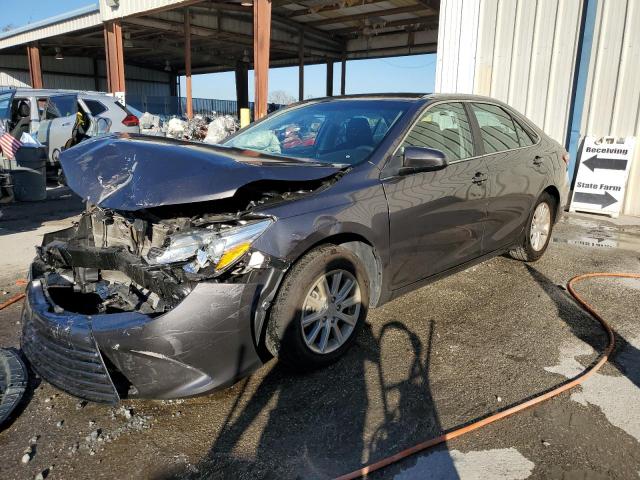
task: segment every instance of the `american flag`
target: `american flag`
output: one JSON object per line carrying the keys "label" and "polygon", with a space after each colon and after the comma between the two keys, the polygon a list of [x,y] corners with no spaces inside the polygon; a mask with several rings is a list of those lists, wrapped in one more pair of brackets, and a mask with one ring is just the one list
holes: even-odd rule
{"label": "american flag", "polygon": [[10,159],[14,158],[17,151],[22,145],[22,144],[18,139],[14,138],[11,134],[7,133],[3,133],[0,137],[0,149],[6,158]]}

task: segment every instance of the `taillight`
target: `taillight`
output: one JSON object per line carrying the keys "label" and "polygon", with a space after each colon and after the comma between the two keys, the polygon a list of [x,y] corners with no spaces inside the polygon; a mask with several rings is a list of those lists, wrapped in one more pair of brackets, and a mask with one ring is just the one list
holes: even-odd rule
{"label": "taillight", "polygon": [[567,169],[568,169],[569,166],[570,156],[568,152],[564,152],[562,156],[562,160],[563,160]]}
{"label": "taillight", "polygon": [[122,124],[128,127],[140,126],[139,125],[139,121],[138,117],[132,114],[128,114],[122,121]]}

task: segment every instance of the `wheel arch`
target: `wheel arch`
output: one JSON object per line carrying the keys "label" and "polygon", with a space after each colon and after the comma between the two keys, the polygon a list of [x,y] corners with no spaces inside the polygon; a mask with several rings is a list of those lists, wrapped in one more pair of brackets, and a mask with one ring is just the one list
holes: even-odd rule
{"label": "wheel arch", "polygon": [[296,262],[310,251],[323,245],[338,245],[349,250],[362,260],[369,279],[370,293],[370,307],[375,308],[380,300],[382,291],[382,281],[383,269],[382,262],[378,253],[373,244],[364,236],[358,233],[352,232],[340,232],[320,239],[306,246],[304,250],[298,253],[292,264]]}
{"label": "wheel arch", "polygon": [[554,213],[554,223],[560,218],[559,212],[561,208],[561,202],[560,193],[558,189],[555,185],[548,185],[543,191],[543,193],[547,193],[553,197],[556,203],[556,210]]}

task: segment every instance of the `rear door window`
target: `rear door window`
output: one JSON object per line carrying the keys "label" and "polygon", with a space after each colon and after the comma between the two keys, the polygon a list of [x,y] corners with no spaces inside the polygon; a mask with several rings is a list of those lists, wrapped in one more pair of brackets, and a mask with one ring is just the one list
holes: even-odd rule
{"label": "rear door window", "polygon": [[484,146],[485,153],[488,154],[512,149],[519,148],[520,144],[514,121],[508,113],[503,109],[496,105],[481,103],[471,103],[472,110],[477,120],[481,133],[482,142]]}
{"label": "rear door window", "polygon": [[97,116],[107,111],[107,107],[99,101],[95,100],[83,99],[84,103],[93,117]]}
{"label": "rear door window", "polygon": [[52,119],[66,117],[74,115],[77,113],[77,99],[75,95],[61,95],[57,96],[53,96],[48,99],[45,112],[45,119],[51,120]]}
{"label": "rear door window", "polygon": [[412,128],[402,144],[403,148],[408,146],[423,147],[439,150],[445,153],[448,161],[462,160],[474,156],[473,144],[470,123],[465,110],[461,103],[454,102],[442,104],[429,108]]}
{"label": "rear door window", "polygon": [[521,147],[529,146],[535,144],[529,133],[522,127],[518,121],[514,121],[516,129],[518,135],[519,143]]}

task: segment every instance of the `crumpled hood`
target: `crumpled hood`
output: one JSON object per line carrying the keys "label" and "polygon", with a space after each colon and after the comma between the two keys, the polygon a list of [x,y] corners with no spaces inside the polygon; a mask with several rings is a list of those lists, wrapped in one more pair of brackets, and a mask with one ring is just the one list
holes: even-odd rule
{"label": "crumpled hood", "polygon": [[244,151],[159,137],[121,133],[87,140],[61,154],[60,161],[69,187],[82,198],[101,207],[117,210],[132,211],[159,206],[208,201],[231,197],[240,187],[259,180],[300,181],[311,181],[328,177],[338,172],[340,167],[308,161],[285,158],[263,154],[253,151]]}

